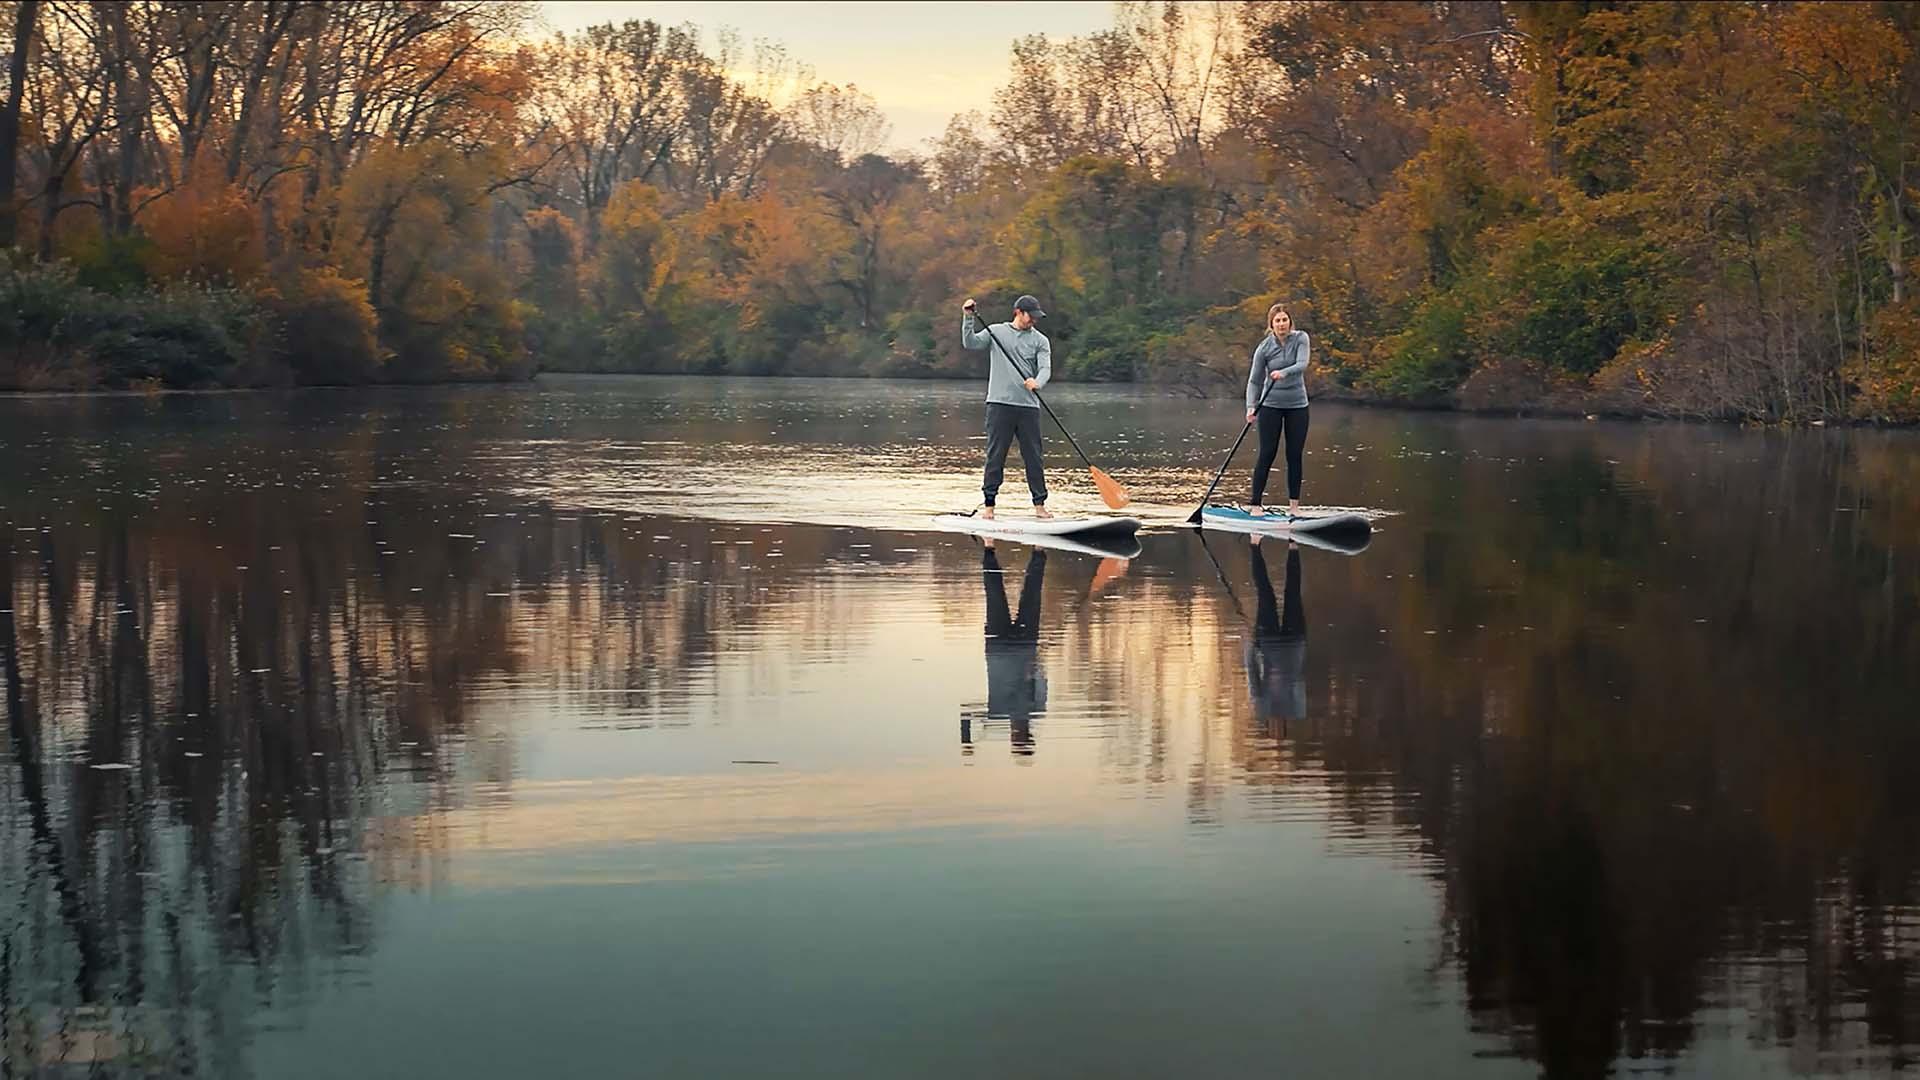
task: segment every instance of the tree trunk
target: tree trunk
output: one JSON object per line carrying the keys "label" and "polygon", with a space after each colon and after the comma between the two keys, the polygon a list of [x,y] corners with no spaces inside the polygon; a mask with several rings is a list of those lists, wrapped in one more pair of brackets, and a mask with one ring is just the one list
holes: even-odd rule
{"label": "tree trunk", "polygon": [[[39,752],[45,738],[25,688],[15,623],[19,614],[0,614],[0,668],[8,717],[8,743],[15,761],[21,801],[25,805],[38,857],[45,862],[57,899],[58,910],[73,936],[79,959],[73,981],[82,1003],[91,1004],[97,1001],[101,959],[82,895],[74,885],[64,843],[55,826],[59,818],[52,810],[43,773],[45,765]],[[11,601],[14,590],[14,552],[0,549],[0,601]]]}
{"label": "tree trunk", "polygon": [[16,240],[18,208],[14,204],[17,175],[17,154],[23,97],[27,74],[28,56],[40,0],[21,0],[17,9],[13,53],[9,70],[9,90],[0,118],[0,248],[11,247]]}
{"label": "tree trunk", "polygon": [[125,235],[131,231],[133,219],[132,194],[141,150],[140,139],[148,120],[144,103],[141,99],[135,65],[132,37],[128,25],[126,11],[122,5],[109,3],[100,6],[99,10],[108,22],[116,55],[113,70],[116,120],[120,128],[120,145],[112,192],[105,201],[110,204],[109,227],[115,235]]}
{"label": "tree trunk", "polygon": [[1902,161],[1897,181],[1891,194],[1891,234],[1889,246],[1888,265],[1892,283],[1891,303],[1897,307],[1904,301],[1904,282],[1907,272],[1904,256],[1905,210],[1902,202],[1905,190],[1906,162]]}
{"label": "tree trunk", "polygon": [[369,259],[368,298],[379,324],[384,327],[387,321],[384,297],[387,290],[386,284],[390,237],[394,229],[401,206],[412,190],[410,186],[376,213],[368,228]]}
{"label": "tree trunk", "polygon": [[373,233],[370,239],[368,290],[369,300],[377,319],[383,311],[382,294],[384,290],[385,269],[387,256],[387,232],[382,229]]}
{"label": "tree trunk", "polygon": [[229,183],[237,181],[244,163],[248,140],[261,92],[267,81],[267,74],[281,37],[291,19],[291,11],[282,11],[278,3],[271,0],[265,5],[261,39],[249,69],[247,80],[242,92],[236,121],[230,143],[226,171]]}
{"label": "tree trunk", "polygon": [[43,187],[41,206],[41,225],[38,238],[38,256],[41,262],[52,261],[54,246],[54,227],[60,208],[61,180],[50,176]]}

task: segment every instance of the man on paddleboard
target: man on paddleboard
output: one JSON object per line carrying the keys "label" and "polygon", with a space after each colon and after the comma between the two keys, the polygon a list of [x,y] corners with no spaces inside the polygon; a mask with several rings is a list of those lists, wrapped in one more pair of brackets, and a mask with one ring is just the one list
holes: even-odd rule
{"label": "man on paddleboard", "polygon": [[976,302],[970,298],[963,303],[962,348],[988,351],[989,383],[986,398],[987,457],[983,482],[984,507],[980,516],[989,520],[994,519],[996,498],[1004,477],[1006,456],[1012,443],[1017,439],[1037,519],[1053,517],[1045,505],[1048,493],[1045,483],[1040,424],[1040,401],[1034,392],[1044,387],[1051,375],[1051,354],[1049,338],[1035,328],[1035,319],[1046,316],[1035,296],[1022,294],[1015,302],[1011,321],[976,329]]}

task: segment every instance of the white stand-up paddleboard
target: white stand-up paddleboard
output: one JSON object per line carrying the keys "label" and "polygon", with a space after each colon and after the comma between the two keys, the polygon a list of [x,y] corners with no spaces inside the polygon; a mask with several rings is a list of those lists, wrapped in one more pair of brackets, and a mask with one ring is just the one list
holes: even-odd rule
{"label": "white stand-up paddleboard", "polygon": [[1141,547],[1134,535],[1141,523],[1132,517],[1057,517],[1050,519],[1014,516],[985,519],[977,515],[945,514],[932,518],[935,527],[944,531],[959,532],[1036,546],[1105,556],[1134,557]]}
{"label": "white stand-up paddleboard", "polygon": [[1304,512],[1298,516],[1290,516],[1282,513],[1252,514],[1238,507],[1211,505],[1203,508],[1200,525],[1204,528],[1240,532],[1300,534],[1315,532],[1346,532],[1365,534],[1371,531],[1370,521],[1362,515],[1346,511],[1324,512]]}

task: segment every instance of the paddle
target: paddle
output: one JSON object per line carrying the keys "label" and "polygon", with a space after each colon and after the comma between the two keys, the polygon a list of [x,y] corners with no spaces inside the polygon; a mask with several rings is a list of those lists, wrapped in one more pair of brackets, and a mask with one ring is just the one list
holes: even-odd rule
{"label": "paddle", "polygon": [[[1223,463],[1210,484],[1199,505],[1187,521],[1191,524],[1200,525],[1207,503],[1243,441],[1254,425],[1254,421],[1249,419],[1244,426]],[[1279,381],[1269,377],[1258,403],[1253,411],[1257,417],[1258,410],[1264,403],[1274,384]]]}
{"label": "paddle", "polygon": [[1213,567],[1219,580],[1225,589],[1237,613],[1245,621],[1246,615],[1232,586],[1219,562],[1212,552],[1206,538],[1206,530],[1198,530],[1195,535],[1199,538],[1202,548]]}
{"label": "paddle", "polygon": [[[1104,471],[1094,466],[1061,421],[1037,390],[1031,390],[1036,399],[1060,429],[1088,469],[1094,484],[1106,505],[1115,510],[1122,509],[1130,503],[1130,497],[1125,488]],[[1008,361],[1022,381],[1034,377],[1025,372],[1021,365],[998,338],[990,324],[985,323],[982,316],[982,325],[1001,355]],[[972,309],[967,310],[972,314],[978,314]]]}

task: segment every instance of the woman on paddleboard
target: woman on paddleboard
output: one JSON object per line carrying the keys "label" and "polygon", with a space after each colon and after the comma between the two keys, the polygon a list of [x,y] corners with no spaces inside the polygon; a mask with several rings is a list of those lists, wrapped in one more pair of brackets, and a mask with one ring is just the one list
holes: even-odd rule
{"label": "woman on paddleboard", "polygon": [[1302,461],[1310,416],[1304,378],[1311,354],[1308,333],[1296,328],[1284,304],[1274,304],[1267,314],[1267,334],[1254,349],[1246,394],[1246,422],[1259,424],[1260,447],[1254,469],[1248,511],[1264,514],[1263,499],[1269,474],[1283,441],[1286,449],[1288,516],[1298,515],[1302,476]]}

